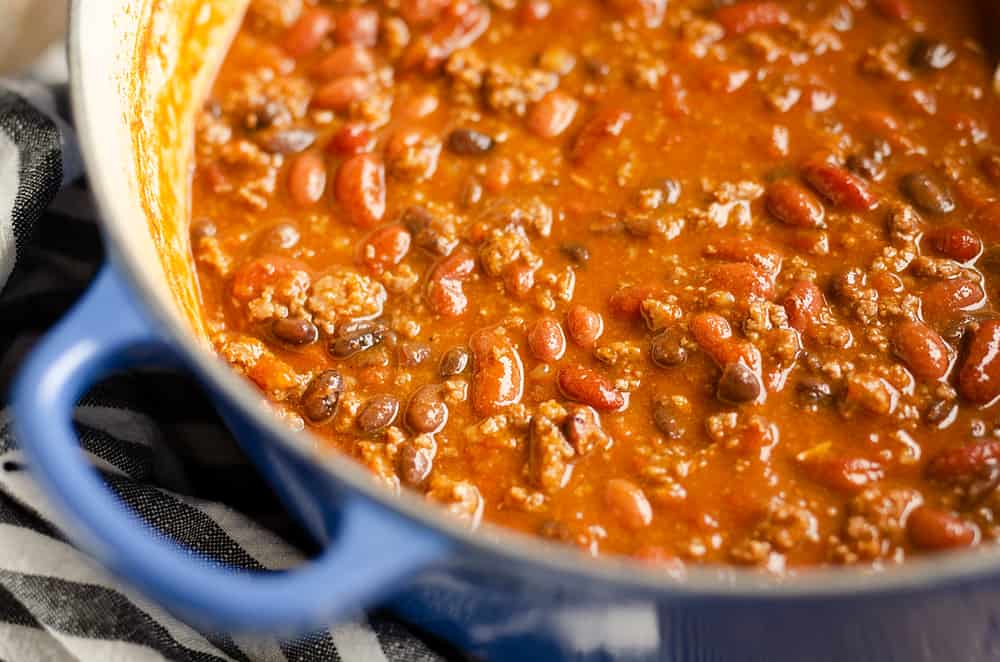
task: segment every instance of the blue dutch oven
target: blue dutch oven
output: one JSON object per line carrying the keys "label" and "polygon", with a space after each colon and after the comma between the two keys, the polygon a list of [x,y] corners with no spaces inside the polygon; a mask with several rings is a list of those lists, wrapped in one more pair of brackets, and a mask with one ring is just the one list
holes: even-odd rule
{"label": "blue dutch oven", "polygon": [[[475,532],[411,495],[394,496],[375,484],[364,470],[344,458],[318,453],[309,436],[283,427],[262,404],[260,396],[213,356],[201,332],[185,236],[187,163],[194,109],[245,7],[245,0],[76,0],[73,12],[70,49],[75,118],[92,186],[101,208],[109,262],[83,300],[41,343],[25,365],[14,394],[15,427],[35,473],[72,528],[75,539],[124,580],[181,617],[202,627],[287,633],[330,623],[377,601],[391,606],[398,614],[476,654],[497,659],[831,660],[923,661],[1000,659],[1000,557],[991,548],[939,556],[878,572],[860,569],[820,569],[781,579],[735,569],[691,568],[681,580],[626,562],[602,561],[486,525]],[[114,370],[168,361],[194,373],[247,453],[299,521],[322,543],[326,551],[303,567],[281,574],[240,573],[205,562],[153,533],[109,494],[79,451],[70,420],[74,403],[94,381]]]}

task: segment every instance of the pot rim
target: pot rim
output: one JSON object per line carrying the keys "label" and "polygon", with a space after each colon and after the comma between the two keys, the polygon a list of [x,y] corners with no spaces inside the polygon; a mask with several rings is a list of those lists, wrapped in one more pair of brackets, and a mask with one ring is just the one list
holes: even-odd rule
{"label": "pot rim", "polygon": [[113,208],[107,177],[101,175],[102,154],[97,136],[101,123],[113,120],[91,110],[92,102],[82,84],[89,66],[81,26],[85,12],[109,10],[104,0],[73,0],[71,4],[68,46],[72,115],[91,189],[101,216],[98,222],[109,260],[135,293],[137,307],[154,320],[198,379],[236,405],[242,414],[273,439],[312,464],[320,467],[330,478],[382,506],[421,523],[434,535],[445,536],[460,545],[447,561],[467,563],[465,552],[472,551],[494,559],[489,568],[494,572],[514,561],[534,565],[535,569],[578,580],[600,581],[618,588],[677,599],[788,600],[866,597],[931,589],[945,583],[961,583],[988,579],[1000,572],[1000,553],[991,546],[925,556],[879,570],[846,566],[797,569],[791,574],[777,577],[742,567],[688,564],[682,579],[671,577],[661,569],[621,558],[591,558],[578,551],[488,523],[472,531],[443,510],[404,490],[398,497],[376,483],[365,468],[338,453],[319,452],[308,433],[292,431],[260,405],[260,395],[218,358],[208,353],[150,285],[152,277],[139,258],[126,250],[124,223],[107,222]]}

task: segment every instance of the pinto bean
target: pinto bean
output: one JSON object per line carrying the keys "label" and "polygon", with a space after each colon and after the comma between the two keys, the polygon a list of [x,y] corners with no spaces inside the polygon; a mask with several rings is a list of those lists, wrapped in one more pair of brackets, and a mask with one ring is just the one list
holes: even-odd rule
{"label": "pinto bean", "polygon": [[328,370],[318,374],[313,378],[303,394],[301,400],[301,405],[304,416],[311,422],[315,424],[323,423],[331,419],[336,413],[344,387],[344,382],[340,373],[335,370]]}
{"label": "pinto bean", "polygon": [[959,392],[968,400],[977,404],[988,404],[1000,396],[1000,320],[989,320],[981,323],[974,333],[963,362],[959,371]]}
{"label": "pinto bean", "polygon": [[807,189],[786,179],[771,185],[766,194],[766,207],[773,216],[786,225],[802,228],[818,228],[825,227],[825,211],[821,203]]}
{"label": "pinto bean", "polygon": [[293,201],[300,207],[306,207],[316,204],[323,196],[326,186],[327,175],[325,162],[319,154],[313,151],[309,151],[301,154],[293,160],[290,167],[288,181],[289,193]]}
{"label": "pinto bean", "polygon": [[528,345],[536,359],[545,362],[556,362],[564,355],[566,348],[566,339],[561,326],[557,320],[547,317],[543,317],[535,322],[528,333]]}
{"label": "pinto bean", "polygon": [[916,378],[923,381],[936,381],[945,377],[950,367],[951,359],[949,349],[938,333],[925,324],[909,320],[905,320],[896,326],[892,338],[894,349]]}
{"label": "pinto bean", "polygon": [[929,550],[941,550],[972,546],[979,538],[979,533],[974,524],[965,521],[949,512],[923,504],[912,511],[907,518],[906,528],[910,541],[918,548]]}
{"label": "pinto bean", "polygon": [[485,5],[469,0],[457,0],[446,4],[438,16],[431,30],[410,43],[400,62],[400,67],[404,70],[418,69],[432,74],[453,52],[471,46],[488,28],[490,21],[490,11]]}
{"label": "pinto bean", "polygon": [[654,337],[650,344],[650,357],[654,364],[661,367],[674,367],[683,364],[687,358],[687,351],[681,341],[681,336],[676,332],[668,329]]}
{"label": "pinto bean", "polygon": [[588,405],[599,411],[613,411],[621,409],[625,406],[625,396],[615,388],[607,378],[593,370],[580,365],[560,367],[557,376],[557,381],[561,390],[568,398]]}
{"label": "pinto bean", "polygon": [[314,71],[317,76],[326,80],[344,77],[368,74],[375,70],[375,62],[371,49],[362,46],[350,45],[336,47],[318,63]]}
{"label": "pinto bean", "polygon": [[467,367],[470,361],[469,351],[462,347],[453,347],[446,352],[442,358],[439,367],[439,374],[443,377],[450,377],[463,373]]}
{"label": "pinto bean", "polygon": [[405,443],[400,446],[396,459],[397,472],[402,483],[411,487],[419,487],[424,483],[431,473],[433,468],[434,453],[433,449],[416,445],[412,443]]}
{"label": "pinto bean", "polygon": [[593,408],[585,405],[578,405],[570,408],[569,414],[563,423],[562,430],[565,437],[578,455],[582,456],[587,454],[596,448],[604,448],[608,446],[610,439],[602,428],[599,415]]}
{"label": "pinto bean", "polygon": [[411,396],[406,408],[405,421],[409,428],[418,433],[435,433],[441,430],[447,422],[448,416],[448,408],[441,395],[441,386],[434,384],[430,384],[421,387]]}
{"label": "pinto bean", "polygon": [[625,526],[632,529],[641,529],[650,525],[653,518],[653,511],[649,501],[642,489],[630,481],[622,479],[613,479],[606,482],[604,495],[606,504]]}
{"label": "pinto bean", "polygon": [[312,99],[312,105],[316,108],[338,112],[345,112],[349,110],[352,104],[369,96],[371,92],[371,85],[367,78],[356,75],[351,76],[343,76],[332,80],[324,84],[317,89]]}
{"label": "pinto bean", "polygon": [[440,260],[432,270],[428,283],[426,298],[429,306],[433,312],[446,317],[457,317],[464,313],[468,305],[468,300],[463,289],[463,282],[469,278],[475,269],[476,263],[474,255],[469,251],[462,250]]}
{"label": "pinto bean", "polygon": [[370,128],[363,124],[357,123],[348,123],[341,127],[333,136],[327,146],[327,151],[346,156],[350,156],[372,151],[375,144],[375,138]]}
{"label": "pinto bean", "polygon": [[567,311],[565,318],[566,327],[570,340],[580,347],[587,349],[592,348],[603,333],[604,327],[603,319],[599,314],[587,307],[578,304],[570,307]]}
{"label": "pinto bean", "polygon": [[612,316],[624,320],[638,320],[641,316],[641,304],[648,299],[660,299],[666,295],[665,288],[653,285],[636,285],[624,287],[618,290],[609,298],[608,307]]}
{"label": "pinto bean", "polygon": [[775,278],[780,273],[783,260],[781,253],[774,247],[761,240],[741,237],[725,237],[717,242],[713,243],[710,250],[705,251],[706,255],[727,261],[745,263],[751,265],[770,278]]}
{"label": "pinto bean", "polygon": [[745,304],[754,299],[772,299],[774,294],[774,281],[754,266],[747,263],[728,263],[726,264],[712,265],[708,270],[708,286],[713,289],[731,292],[739,304]]}
{"label": "pinto bean", "polygon": [[390,331],[383,325],[376,322],[357,322],[345,325],[337,329],[337,333],[329,342],[327,348],[329,354],[334,358],[345,359],[370,349],[382,343]]}
{"label": "pinto bean", "polygon": [[803,179],[825,198],[835,205],[853,211],[864,211],[869,210],[877,206],[877,200],[868,187],[866,182],[849,171],[829,161],[827,157],[821,156],[814,156],[804,163],[801,170]]}
{"label": "pinto bean", "polygon": [[371,398],[362,406],[357,418],[357,425],[362,432],[369,434],[383,430],[394,422],[399,410],[399,402],[394,396],[382,394]]}
{"label": "pinto bean", "polygon": [[290,55],[297,58],[302,56],[317,48],[326,36],[333,30],[335,22],[332,14],[329,10],[321,8],[313,8],[303,12],[297,21],[286,32],[283,43],[284,50]]}
{"label": "pinto bean", "polygon": [[520,355],[507,331],[501,327],[491,327],[477,332],[470,338],[470,346],[473,356],[473,375],[471,385],[471,399],[473,411],[480,416],[488,416],[520,401],[524,390],[524,370]]}
{"label": "pinto bean", "polygon": [[385,215],[386,201],[385,170],[381,159],[373,154],[358,154],[342,163],[337,174],[335,190],[337,200],[344,209],[350,222],[359,227],[366,228],[375,225]]}
{"label": "pinto bean", "polygon": [[731,5],[720,7],[715,13],[714,19],[722,25],[728,36],[744,34],[751,31],[771,29],[787,24],[790,19],[789,12],[778,3],[760,0],[745,0]]}

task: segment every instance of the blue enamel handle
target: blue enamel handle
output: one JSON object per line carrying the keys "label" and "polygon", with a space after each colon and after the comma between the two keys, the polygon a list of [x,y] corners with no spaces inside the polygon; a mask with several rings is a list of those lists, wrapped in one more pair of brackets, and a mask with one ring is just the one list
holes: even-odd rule
{"label": "blue enamel handle", "polygon": [[107,490],[80,451],[71,422],[74,405],[96,379],[114,370],[172,355],[170,346],[135,309],[130,294],[107,266],[82,300],[42,341],[26,362],[13,388],[14,430],[36,477],[56,504],[81,543],[113,571],[153,599],[185,620],[205,627],[232,630],[287,632],[328,625],[368,604],[411,574],[446,555],[448,545],[442,538],[360,496],[344,495],[339,506],[338,524],[331,543],[319,557],[297,569],[280,573],[242,572],[207,563],[153,532]]}

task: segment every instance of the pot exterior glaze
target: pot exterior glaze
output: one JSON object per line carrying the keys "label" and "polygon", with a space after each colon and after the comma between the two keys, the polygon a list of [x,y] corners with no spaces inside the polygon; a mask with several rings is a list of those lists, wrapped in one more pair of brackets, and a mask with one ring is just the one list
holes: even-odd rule
{"label": "pot exterior glaze", "polygon": [[[284,428],[262,405],[260,396],[213,355],[191,316],[193,289],[183,228],[183,158],[168,150],[185,146],[183,111],[197,94],[175,88],[186,59],[207,63],[194,79],[210,80],[212,58],[194,38],[181,43],[174,19],[183,15],[226,35],[238,21],[239,0],[76,0],[72,22],[71,57],[75,117],[92,186],[104,217],[102,225],[111,261],[82,302],[42,342],[24,367],[14,392],[15,427],[37,477],[71,526],[71,535],[111,570],[161,605],[200,627],[287,633],[330,622],[374,603],[389,604],[400,616],[472,653],[491,659],[666,660],[686,662],[718,660],[930,662],[940,660],[983,661],[1000,659],[1000,557],[991,549],[944,555],[875,573],[857,569],[825,569],[779,580],[742,570],[691,568],[683,582],[634,564],[591,561],[571,552],[486,526],[474,533],[412,495],[392,496],[351,461],[319,452],[310,436]],[[76,449],[70,418],[75,399],[108,370],[167,359],[195,374],[246,452],[294,515],[326,549],[307,566],[277,575],[255,575],[207,566],[148,532],[108,494]],[[142,68],[136,63],[151,52],[163,59],[156,68]],[[169,131],[151,132],[148,127],[177,116]],[[126,84],[144,76],[141,86]]]}

